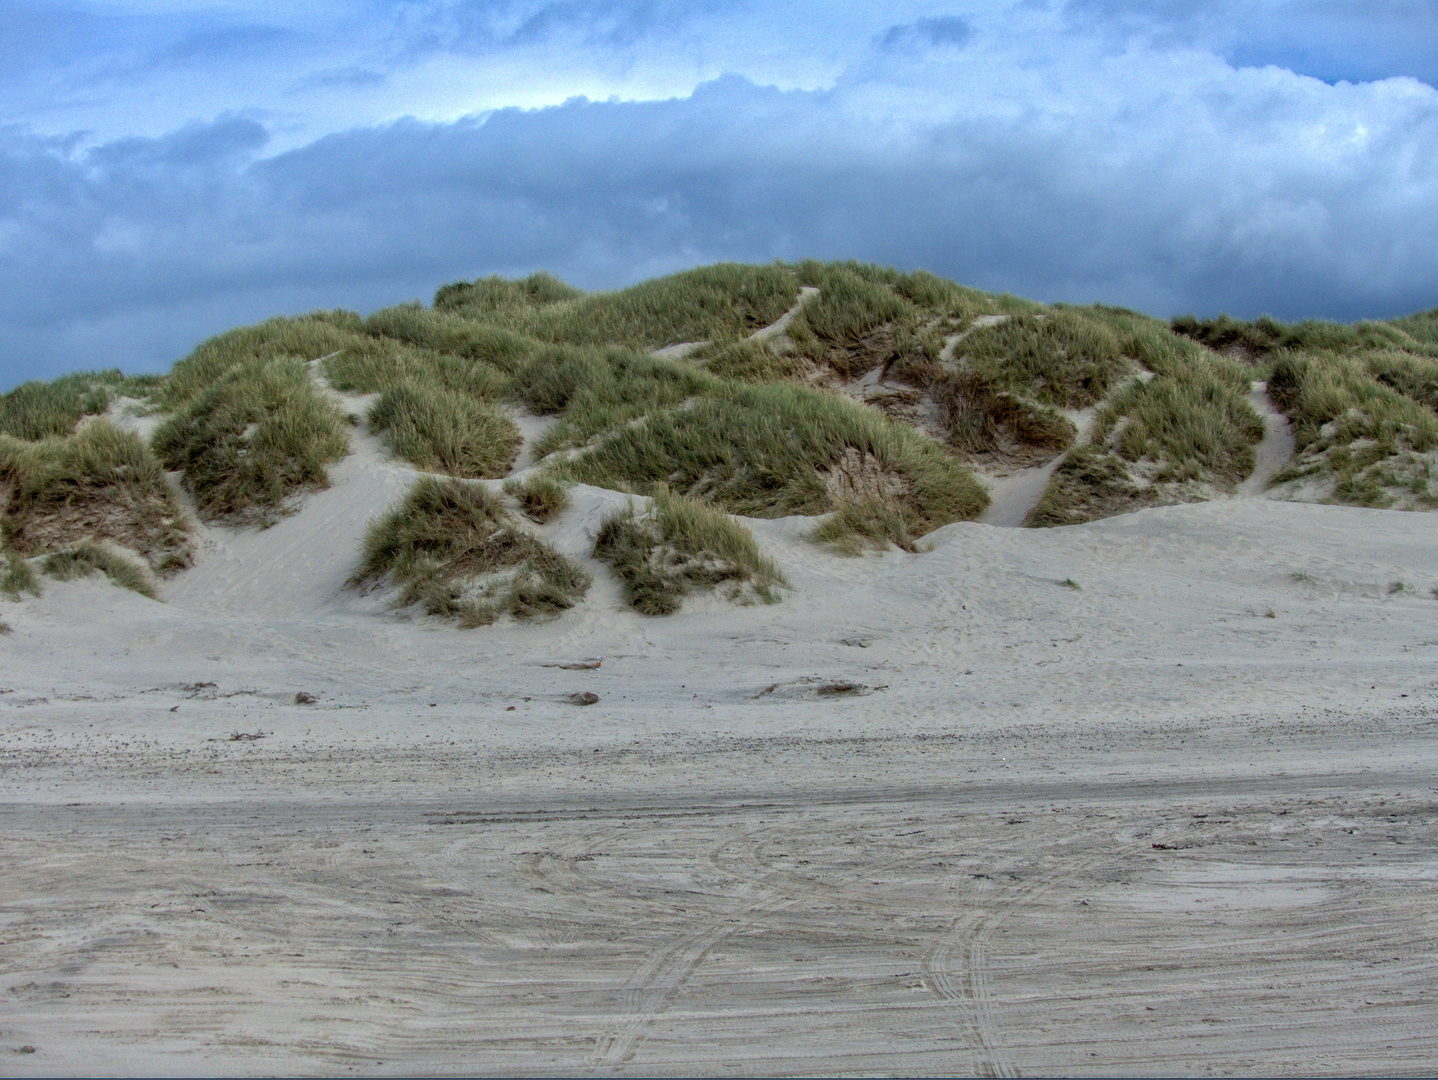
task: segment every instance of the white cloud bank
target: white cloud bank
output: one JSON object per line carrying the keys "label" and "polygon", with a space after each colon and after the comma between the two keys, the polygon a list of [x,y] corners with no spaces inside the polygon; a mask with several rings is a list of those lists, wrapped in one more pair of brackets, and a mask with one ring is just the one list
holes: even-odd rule
{"label": "white cloud bank", "polygon": [[[1050,12],[1031,7],[995,15],[925,11],[874,26],[821,89],[777,90],[731,74],[664,101],[577,100],[533,110],[505,109],[451,121],[402,120],[338,131],[274,154],[274,126],[259,113],[227,114],[155,137],[90,140],[38,134],[35,124],[0,130],[0,326],[7,344],[0,384],[82,366],[163,367],[207,333],[270,314],[330,304],[367,308],[429,293],[447,279],[546,268],[587,287],[607,287],[717,259],[853,258],[927,269],[972,284],[1041,298],[1122,303],[1160,314],[1191,311],[1349,318],[1392,315],[1438,303],[1438,91],[1411,76],[1332,84],[1276,66],[1235,67],[1190,19],[1137,27],[1124,4],[1088,4]],[[624,5],[608,5],[607,39],[575,37],[587,5],[550,5],[571,21],[537,29],[576,48],[642,51],[668,8],[640,5],[654,20],[623,23]],[[505,64],[539,42],[488,44]]]}

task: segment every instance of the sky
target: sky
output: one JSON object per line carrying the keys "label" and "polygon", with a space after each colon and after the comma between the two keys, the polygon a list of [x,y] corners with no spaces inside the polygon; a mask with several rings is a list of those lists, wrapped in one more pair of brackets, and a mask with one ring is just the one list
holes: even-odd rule
{"label": "sky", "polygon": [[207,335],[273,315],[340,306],[362,311],[419,298],[452,280],[546,269],[585,289],[604,289],[719,260],[855,259],[932,272],[978,287],[1050,301],[1118,303],[1155,314],[1385,318],[1438,304],[1438,0],[975,0],[971,2],[694,0],[213,0],[6,0],[0,8],[0,389],[81,368],[166,369]]}

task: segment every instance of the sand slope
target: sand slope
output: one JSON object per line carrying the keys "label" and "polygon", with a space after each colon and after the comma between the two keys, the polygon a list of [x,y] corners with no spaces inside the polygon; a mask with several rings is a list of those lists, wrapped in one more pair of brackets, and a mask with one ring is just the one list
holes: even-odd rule
{"label": "sand slope", "polygon": [[[1434,698],[1438,687],[1438,541],[1428,516],[1246,499],[1156,509],[1078,527],[1036,531],[957,523],[932,534],[933,551],[844,560],[804,542],[805,520],[751,523],[795,586],[779,606],[740,608],[700,597],[666,620],[634,615],[600,566],[589,599],[557,622],[459,632],[343,590],[365,522],[402,494],[411,475],[361,436],[328,490],[264,533],[209,532],[205,557],[155,604],[96,580],[47,584],[43,599],[0,606],[15,632],[0,642],[0,1060],[10,1072],[933,1072],[1424,1072],[1438,1065]],[[618,494],[583,487],[547,538],[576,556]],[[579,689],[601,698],[587,709],[565,703]],[[553,666],[603,656],[597,671]]]}

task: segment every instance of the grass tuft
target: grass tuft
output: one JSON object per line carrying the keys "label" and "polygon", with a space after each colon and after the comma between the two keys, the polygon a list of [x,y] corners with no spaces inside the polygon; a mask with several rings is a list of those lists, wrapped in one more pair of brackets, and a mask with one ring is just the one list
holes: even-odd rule
{"label": "grass tuft", "polygon": [[420,380],[408,380],[394,384],[384,391],[369,412],[369,424],[375,432],[385,434],[392,452],[421,468],[463,478],[492,478],[505,476],[517,457],[523,439],[514,422],[496,408],[472,396]]}
{"label": "grass tuft", "polygon": [[971,330],[957,347],[967,369],[985,378],[990,386],[1030,396],[1042,404],[1063,408],[1085,408],[1098,402],[1131,367],[1123,353],[1118,335],[1100,321],[1071,309],[1055,309],[1051,314],[1014,316],[1005,321]]}
{"label": "grass tuft", "polygon": [[25,383],[0,397],[0,433],[22,440],[33,441],[70,435],[84,416],[103,414],[117,397],[147,398],[160,385],[160,378],[153,376],[126,377],[117,368],[103,372],[80,372],[67,375],[48,383],[33,381]]}
{"label": "grass tuft", "polygon": [[162,573],[186,568],[193,560],[188,521],[167,483],[161,463],[134,433],[123,431],[102,419],[90,422],[68,437],[26,443],[0,435],[0,507],[5,513],[0,528],[5,544],[20,554],[28,556],[64,548],[86,540],[108,541],[138,552],[153,569]]}
{"label": "grass tuft", "polygon": [[[843,497],[871,495],[890,499],[915,536],[949,522],[976,517],[987,504],[987,494],[971,474],[929,439],[871,409],[834,395],[786,384],[744,385],[719,381],[681,370],[666,382],[650,383],[659,406],[629,422],[621,405],[595,406],[579,423],[569,417],[570,430],[581,437],[604,416],[624,421],[599,431],[577,456],[554,467],[558,475],[599,486],[653,493],[661,485],[743,516],[817,515],[835,509]],[[673,404],[665,403],[691,389],[698,392]]]}
{"label": "grass tuft", "polygon": [[841,501],[836,511],[812,531],[811,540],[827,545],[844,555],[858,556],[871,549],[883,550],[892,544],[905,551],[916,553],[919,549],[901,512],[890,502],[880,498],[868,497]]}
{"label": "grass tuft", "polygon": [[778,602],[778,588],[787,584],[778,567],[761,553],[750,531],[728,516],[696,500],[661,491],[656,494],[647,513],[640,515],[633,505],[604,519],[594,543],[594,557],[610,563],[623,582],[630,605],[645,615],[665,615],[678,610],[685,596],[697,590],[727,586],[732,602]]}
{"label": "grass tuft", "polygon": [[37,597],[41,596],[41,588],[37,577],[31,565],[17,553],[7,551],[0,554],[0,593],[15,601],[19,601],[24,593],[29,593]]}
{"label": "grass tuft", "polygon": [[151,443],[168,468],[182,470],[202,514],[213,519],[267,524],[286,511],[293,495],[328,486],[327,466],[349,452],[345,418],[337,407],[319,393],[306,364],[293,357],[253,361],[227,370],[185,403],[157,429]]}
{"label": "grass tuft", "polygon": [[456,619],[467,628],[490,624],[506,613],[520,619],[556,615],[577,603],[589,588],[590,578],[581,567],[515,526],[498,500],[483,485],[426,477],[417,481],[401,504],[370,527],[366,535],[362,563],[349,583],[356,588],[388,582],[401,588],[395,606],[419,605],[427,614]]}
{"label": "grass tuft", "polygon": [[568,508],[571,502],[569,491],[562,483],[546,475],[532,475],[522,480],[510,480],[505,482],[504,491],[516,498],[526,516],[538,523],[544,523]]}
{"label": "grass tuft", "polygon": [[116,585],[151,599],[158,599],[158,594],[152,577],[144,566],[127,558],[110,548],[92,541],[84,541],[71,547],[45,556],[41,564],[44,572],[58,580],[66,581],[88,576],[96,572],[102,572]]}

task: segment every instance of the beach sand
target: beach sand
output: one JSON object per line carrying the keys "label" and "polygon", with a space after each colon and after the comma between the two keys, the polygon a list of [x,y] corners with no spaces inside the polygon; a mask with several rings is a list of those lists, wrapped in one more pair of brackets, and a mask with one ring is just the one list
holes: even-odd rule
{"label": "beach sand", "polygon": [[[267,531],[203,530],[201,559],[154,603],[95,579],[46,583],[43,598],[0,607],[13,629],[0,652],[0,1073],[293,1073],[1428,1073],[1438,1066],[1438,667],[1438,539],[1431,516],[1241,498],[1167,508],[1052,531],[951,524],[928,536],[932,551],[843,559],[804,541],[804,519],[749,523],[795,587],[775,606],[740,607],[702,596],[662,620],[633,614],[602,567],[583,605],[553,622],[469,630],[406,616],[344,587],[366,521],[402,495],[413,473],[360,442],[328,489]],[[584,487],[546,538],[577,557],[618,494]]]}

